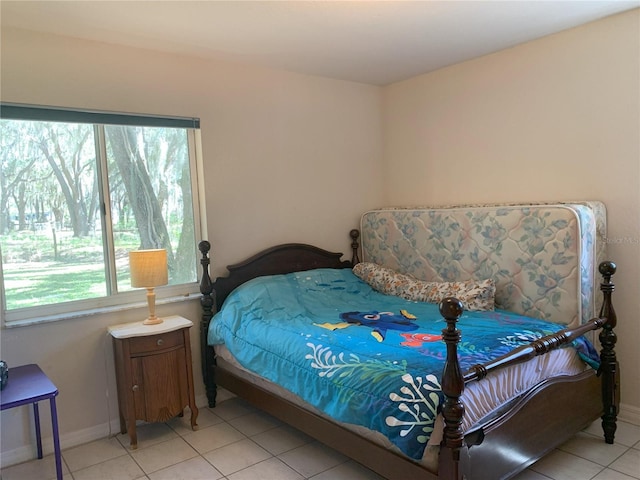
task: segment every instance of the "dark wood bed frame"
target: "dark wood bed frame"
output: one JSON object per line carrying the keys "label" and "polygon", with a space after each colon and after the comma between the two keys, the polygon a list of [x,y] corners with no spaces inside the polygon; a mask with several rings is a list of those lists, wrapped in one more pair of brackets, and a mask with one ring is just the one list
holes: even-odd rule
{"label": "dark wood bed frame", "polygon": [[[457,347],[462,335],[455,325],[462,312],[462,305],[457,299],[449,298],[440,303],[440,311],[447,323],[442,336],[448,348],[442,379],[442,389],[447,398],[442,409],[445,425],[436,473],[398,453],[384,448],[329,420],[286,400],[238,376],[234,367],[221,359],[216,359],[214,348],[207,345],[209,322],[231,290],[254,277],[320,268],[349,268],[358,261],[359,231],[351,230],[352,261],[341,261],[342,253],[334,253],[306,244],[284,244],[263,251],[241,263],[227,267],[229,274],[212,282],[209,273],[209,241],[199,243],[203,273],[200,286],[203,312],[201,327],[202,371],[210,408],[215,406],[217,384],[227,389],[277,418],[343,453],[388,479],[452,480],[469,479],[491,480],[509,478],[526,468],[601,416],[606,443],[613,443],[619,403],[619,369],[614,348],[616,341],[616,315],[610,298],[614,288],[611,278],[617,268],[613,262],[604,262],[598,267],[603,279],[601,286],[603,301],[599,317],[574,329],[566,329],[517,349],[495,361],[475,366],[463,375],[458,362]],[[473,431],[463,432],[461,426],[464,410],[460,397],[466,383],[479,380],[495,369],[523,362],[557,348],[590,331],[598,329],[601,348],[601,366],[597,373],[590,370],[576,376],[559,378],[543,382],[514,400]]]}

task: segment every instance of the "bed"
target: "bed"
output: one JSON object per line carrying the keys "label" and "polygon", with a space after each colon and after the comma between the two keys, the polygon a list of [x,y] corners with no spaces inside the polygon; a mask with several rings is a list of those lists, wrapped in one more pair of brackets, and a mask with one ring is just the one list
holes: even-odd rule
{"label": "bed", "polygon": [[[296,243],[274,246],[228,268],[229,274],[212,282],[209,273],[209,242],[199,244],[202,255],[202,369],[210,407],[215,406],[216,386],[221,386],[390,479],[495,479],[512,477],[601,416],[606,443],[613,443],[618,409],[619,371],[614,349],[616,316],[611,301],[615,264],[606,260],[606,218],[604,206],[599,201],[549,204],[461,206],[373,210],[362,215],[360,228],[350,231],[352,260],[314,246]],[[364,392],[364,386],[345,383],[356,376],[380,387],[390,378],[403,383],[382,387],[382,393]],[[438,371],[422,375],[416,357],[439,357]],[[281,361],[302,376],[289,383],[287,371],[277,373],[277,363]],[[253,348],[260,343],[278,348],[273,360]],[[296,335],[302,338],[301,351],[286,360],[284,351],[293,350]],[[380,413],[356,420],[354,410]],[[237,333],[248,329],[255,316],[258,321],[246,338]],[[324,385],[311,386],[312,377],[323,377]],[[358,375],[347,375],[347,370],[357,363]],[[258,304],[259,292],[267,292],[267,301]],[[516,328],[516,332],[497,331],[498,326]],[[494,329],[498,348],[489,347]],[[591,347],[600,342],[599,359]],[[274,324],[259,323],[271,316]]]}

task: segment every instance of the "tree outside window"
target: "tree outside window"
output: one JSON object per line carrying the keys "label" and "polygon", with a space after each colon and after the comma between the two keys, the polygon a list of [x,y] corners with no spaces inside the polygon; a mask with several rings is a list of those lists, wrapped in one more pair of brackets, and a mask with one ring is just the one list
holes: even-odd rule
{"label": "tree outside window", "polygon": [[124,292],[130,291],[128,256],[129,250],[159,248],[167,249],[170,286],[193,284],[197,281],[196,238],[199,234],[197,191],[195,181],[195,128],[141,125],[146,117],[115,116],[120,123],[111,124],[108,113],[98,118],[105,123],[90,123],[79,121],[57,121],[5,118],[5,108],[0,123],[0,241],[5,318],[8,322],[46,313],[84,310],[125,301]]}

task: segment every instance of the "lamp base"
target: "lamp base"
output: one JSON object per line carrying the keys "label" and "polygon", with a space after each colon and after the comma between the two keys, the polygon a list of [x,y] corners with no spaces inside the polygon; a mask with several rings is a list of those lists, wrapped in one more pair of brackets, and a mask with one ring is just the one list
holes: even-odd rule
{"label": "lamp base", "polygon": [[153,287],[147,287],[147,300],[149,312],[149,315],[147,319],[143,321],[143,325],[154,325],[159,324],[163,322],[162,318],[157,317],[155,313],[155,292]]}
{"label": "lamp base", "polygon": [[162,318],[154,316],[155,317],[149,317],[145,320],[143,322],[144,325],[154,325],[158,324],[163,323],[163,322]]}

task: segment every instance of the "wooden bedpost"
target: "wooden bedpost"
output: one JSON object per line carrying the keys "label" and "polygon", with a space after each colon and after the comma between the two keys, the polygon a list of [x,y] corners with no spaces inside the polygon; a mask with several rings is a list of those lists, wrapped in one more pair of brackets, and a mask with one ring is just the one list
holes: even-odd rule
{"label": "wooden bedpost", "polygon": [[606,261],[599,264],[599,271],[604,278],[600,288],[603,293],[603,301],[599,316],[607,319],[599,335],[599,339],[602,347],[600,355],[601,364],[597,374],[601,377],[603,406],[602,425],[606,443],[613,444],[614,440],[619,402],[619,366],[614,348],[618,338],[614,330],[617,323],[617,318],[611,299],[611,295],[615,287],[611,280],[617,268],[614,262]]}
{"label": "wooden bedpost", "polygon": [[351,259],[352,267],[361,262],[358,255],[359,241],[360,231],[357,229],[352,229],[350,232],[350,236],[352,240],[351,246],[352,252],[352,261]]}
{"label": "wooden bedpost", "polygon": [[443,339],[446,344],[447,354],[442,376],[441,387],[446,399],[442,409],[444,421],[443,439],[441,445],[439,467],[439,478],[455,480],[461,479],[460,464],[460,452],[464,444],[464,435],[461,427],[465,409],[460,399],[464,388],[464,381],[457,354],[457,347],[461,338],[461,332],[456,328],[456,324],[463,312],[463,305],[457,298],[449,297],[442,300],[439,307],[441,314],[447,323],[447,328],[442,330]]}
{"label": "wooden bedpost", "polygon": [[213,347],[208,345],[207,340],[210,321],[214,313],[213,309],[215,304],[215,294],[209,272],[210,260],[208,256],[210,249],[210,243],[204,240],[199,243],[198,247],[203,256],[200,262],[202,266],[202,277],[200,283],[200,291],[202,295],[200,300],[203,312],[200,327],[202,373],[207,395],[209,407],[215,407],[217,389],[214,375],[215,359]]}

